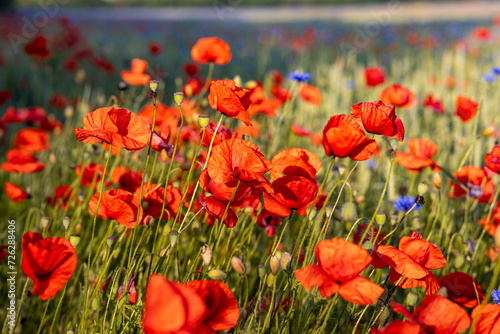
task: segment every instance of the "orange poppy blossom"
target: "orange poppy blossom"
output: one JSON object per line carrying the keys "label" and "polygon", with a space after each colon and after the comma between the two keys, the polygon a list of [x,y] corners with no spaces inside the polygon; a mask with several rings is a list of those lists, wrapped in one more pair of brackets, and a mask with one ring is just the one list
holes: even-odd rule
{"label": "orange poppy blossom", "polygon": [[432,158],[438,150],[438,148],[436,144],[430,140],[418,138],[409,140],[408,145],[410,152],[406,152],[396,151],[395,161],[400,165],[406,168],[409,172],[414,173],[419,173],[425,168],[429,167],[435,171],[441,171],[437,165]]}
{"label": "orange poppy blossom", "polygon": [[469,121],[472,120],[477,113],[478,109],[478,102],[475,101],[467,97],[463,96],[458,96],[456,100],[456,105],[455,114],[460,117],[460,118],[464,123]]}
{"label": "orange poppy blossom", "polygon": [[210,86],[210,92],[208,96],[208,100],[211,107],[224,115],[238,119],[245,123],[245,125],[252,125],[248,115],[247,110],[251,104],[250,95],[251,91],[247,89],[236,87],[234,80],[218,80],[216,81],[211,81]]}
{"label": "orange poppy blossom", "polygon": [[416,307],[413,314],[402,305],[394,302],[390,302],[394,311],[398,314],[403,314],[408,321],[395,321],[380,330],[373,328],[371,334],[390,334],[394,333],[417,334],[424,333],[447,334],[453,334],[461,332],[469,328],[471,321],[470,317],[464,309],[444,296],[436,294],[425,297],[420,305]]}
{"label": "orange poppy blossom", "polygon": [[439,286],[446,289],[446,295],[448,299],[464,307],[471,308],[475,307],[485,299],[478,281],[466,273],[460,272],[453,272],[441,277],[438,281]]}
{"label": "orange poppy blossom", "polygon": [[455,172],[453,175],[457,180],[468,188],[468,192],[452,180],[450,180],[450,193],[447,195],[453,198],[458,198],[467,195],[477,199],[479,203],[489,203],[494,192],[495,186],[493,182],[485,170],[475,166],[464,166]]}
{"label": "orange poppy blossom", "polygon": [[230,62],[232,56],[229,45],[223,40],[217,37],[206,37],[198,40],[191,50],[191,56],[194,61],[200,63],[208,63],[212,62],[218,65],[222,65],[226,64]]}
{"label": "orange poppy blossom", "polygon": [[374,249],[372,256],[373,258],[372,266],[379,269],[390,266],[390,280],[399,287],[404,289],[418,287],[424,287],[426,295],[431,295],[437,292],[440,288],[434,274],[429,270],[443,268],[446,264],[446,260],[438,247],[423,239],[421,235],[416,232],[412,232],[409,237],[405,236],[400,239],[398,249],[390,246],[381,245]]}
{"label": "orange poppy blossom", "polygon": [[[170,107],[160,103],[156,103],[156,110],[155,129],[162,133],[166,131],[165,128],[169,128],[170,134],[176,131],[180,123],[180,113],[178,107]],[[145,123],[152,125],[154,116],[154,105],[150,104],[150,105],[145,106],[139,111],[138,116],[140,116]]]}
{"label": "orange poppy blossom", "polygon": [[21,202],[30,197],[31,196],[27,193],[21,188],[15,184],[10,182],[5,182],[4,187],[4,188],[5,193],[9,199],[15,202]]}
{"label": "orange poppy blossom", "polygon": [[35,157],[28,151],[21,149],[10,149],[6,155],[7,161],[1,164],[1,168],[8,173],[31,173],[38,172],[43,170],[45,166],[43,163],[38,162],[38,159]]}
{"label": "orange poppy blossom", "polygon": [[[229,128],[221,124],[217,130],[217,134],[214,132],[217,127],[217,123],[213,122],[209,122],[209,125],[205,129],[205,136],[203,140],[203,146],[209,149],[211,142],[213,147],[217,146],[223,141],[231,138],[235,138],[237,136]],[[199,135],[200,141],[203,133],[203,129],[200,129]],[[214,137],[214,133],[216,135],[212,143],[212,138]]]}
{"label": "orange poppy blossom", "polygon": [[[142,207],[138,211],[139,197],[127,191],[120,189],[111,189],[103,192],[97,215],[103,219],[113,219],[128,228],[135,228],[138,213],[139,215],[139,223],[141,222],[143,215],[143,211]],[[91,214],[95,215],[100,193],[96,193],[90,198],[89,207]]]}
{"label": "orange poppy blossom", "polygon": [[348,115],[343,114],[332,116],[329,120],[323,131],[323,146],[327,156],[335,156],[341,158],[349,157],[354,160],[361,161],[368,160],[378,147],[375,140],[367,138],[361,126],[356,122],[354,118]]}
{"label": "orange poppy blossom", "polygon": [[475,320],[477,318],[473,331],[474,334],[487,334],[500,333],[500,305],[488,303],[482,306],[480,305],[474,308],[471,315],[471,319]]}
{"label": "orange poppy blossom", "polygon": [[117,147],[122,147],[130,151],[136,151],[141,149],[148,145],[149,139],[151,132],[142,118],[124,108],[112,107],[100,108],[86,115],[83,120],[83,129],[75,128],[75,132],[77,140],[87,143],[92,144],[103,142],[110,144]]}
{"label": "orange poppy blossom", "polygon": [[406,88],[405,88],[398,84],[393,84],[380,92],[379,97],[382,101],[390,105],[393,105],[397,107],[401,107],[403,109],[410,109],[416,106],[418,101],[414,92],[412,92]]}
{"label": "orange poppy blossom", "polygon": [[375,102],[367,102],[355,104],[351,108],[351,115],[358,121],[362,123],[366,131],[373,134],[377,134],[396,138],[400,141],[404,140],[405,129],[400,118],[396,116],[395,107],[388,105],[381,101]]}
{"label": "orange poppy blossom", "polygon": [[52,238],[44,239],[41,234],[33,232],[28,232],[23,235],[21,249],[22,247],[22,262],[21,267],[24,274],[33,280],[34,284],[32,294],[38,293],[41,300],[47,300],[55,296],[61,290],[71,277],[77,265],[77,261],[76,250],[66,238]]}
{"label": "orange poppy blossom", "polygon": [[73,203],[71,201],[76,190],[72,187],[68,185],[60,185],[55,188],[54,192],[54,196],[46,197],[46,203],[53,207],[59,207],[65,210]]}
{"label": "orange poppy blossom", "polygon": [[315,257],[318,264],[312,264],[296,270],[294,275],[301,285],[309,290],[316,286],[319,287],[320,295],[325,298],[330,297],[337,293],[344,299],[351,303],[361,305],[370,305],[376,302],[385,290],[381,287],[360,275],[360,273],[371,263],[372,259],[367,251],[361,247],[353,244],[340,238],[319,241],[315,248]]}
{"label": "orange poppy blossom", "polygon": [[317,87],[311,85],[303,84],[299,89],[299,96],[305,101],[314,106],[318,106],[320,105],[322,101],[321,92]]}
{"label": "orange poppy blossom", "polygon": [[364,74],[366,85],[370,87],[374,87],[385,82],[385,72],[379,67],[369,67],[365,69]]}
{"label": "orange poppy blossom", "polygon": [[259,125],[254,123],[252,126],[242,125],[238,126],[235,130],[236,134],[236,138],[241,138],[244,136],[242,135],[247,135],[252,138],[258,138],[260,135],[261,130],[260,129]]}
{"label": "orange poppy blossom", "polygon": [[316,183],[316,174],[318,173],[322,166],[321,160],[313,153],[307,150],[300,148],[290,148],[281,151],[273,157],[271,161],[272,165],[270,178],[273,181],[283,176],[290,175],[300,175]]}
{"label": "orange poppy blossom", "polygon": [[147,73],[146,75],[146,70],[148,66],[148,62],[142,59],[134,58],[131,63],[131,71],[125,70],[121,70],[121,76],[124,82],[134,86],[141,86],[149,83],[151,78]]}
{"label": "orange poppy blossom", "polygon": [[[178,208],[182,206],[181,199],[182,199],[182,195],[179,189],[168,184],[166,191],[164,187],[158,187],[158,185],[152,183],[148,185],[143,185],[142,197],[143,211],[144,216],[151,216],[154,218],[159,218],[162,210],[164,197],[166,192],[164,212],[162,218],[167,220],[174,217],[177,214]],[[140,187],[135,191],[134,196],[138,198],[140,195]]]}
{"label": "orange poppy blossom", "polygon": [[500,173],[500,145],[497,145],[492,148],[491,152],[487,153],[484,158],[487,168],[496,173]]}
{"label": "orange poppy blossom", "polygon": [[26,128],[21,130],[17,133],[14,141],[14,145],[19,149],[23,149],[32,153],[43,151],[50,149],[47,145],[49,137],[45,131],[43,130],[31,128]]}
{"label": "orange poppy blossom", "polygon": [[247,111],[250,118],[259,114],[263,114],[269,117],[273,117],[277,114],[277,110],[283,103],[281,100],[274,98],[275,99],[267,98],[263,87],[261,82],[255,80],[256,85],[251,91],[250,97],[251,103]]}

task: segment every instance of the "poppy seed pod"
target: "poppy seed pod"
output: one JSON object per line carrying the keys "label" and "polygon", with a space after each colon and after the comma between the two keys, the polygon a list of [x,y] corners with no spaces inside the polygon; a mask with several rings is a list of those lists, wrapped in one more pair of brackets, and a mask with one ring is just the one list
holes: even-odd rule
{"label": "poppy seed pod", "polygon": [[152,80],[149,82],[149,86],[152,92],[156,92],[156,91],[158,87],[159,82],[156,80]]}
{"label": "poppy seed pod", "polygon": [[265,278],[266,273],[266,269],[264,265],[258,265],[257,267],[258,275],[261,280]]}
{"label": "poppy seed pod", "polygon": [[70,222],[70,218],[66,216],[66,217],[63,218],[62,223],[65,229],[67,229],[69,226]]}
{"label": "poppy seed pod", "polygon": [[42,217],[41,224],[41,225],[43,229],[47,228],[50,223],[50,219],[48,217],[44,217],[43,219]]}
{"label": "poppy seed pod", "polygon": [[174,229],[169,232],[170,241],[171,247],[174,247],[177,241],[179,234],[179,232],[178,231]]}
{"label": "poppy seed pod", "polygon": [[386,215],[383,213],[377,213],[375,217],[375,220],[377,224],[381,226],[385,224],[386,220]]}
{"label": "poppy seed pod", "polygon": [[80,235],[76,234],[72,234],[69,239],[70,242],[73,247],[76,248],[78,245],[80,241]]}
{"label": "poppy seed pod", "polygon": [[309,207],[307,207],[307,211],[306,211],[307,213],[306,214],[309,220],[310,220],[314,219],[315,215],[316,217],[317,211],[316,207],[312,206]]}
{"label": "poppy seed pod", "polygon": [[409,307],[413,307],[417,304],[418,300],[418,294],[412,291],[411,291],[407,294],[406,298],[406,302]]}
{"label": "poppy seed pod", "polygon": [[212,256],[210,247],[206,244],[204,244],[201,249],[201,256],[205,265],[209,265],[211,261]]}
{"label": "poppy seed pod", "polygon": [[108,236],[106,239],[106,243],[109,248],[111,248],[112,244],[113,246],[114,241],[114,237],[112,236]]}
{"label": "poppy seed pod", "polygon": [[246,269],[245,266],[241,260],[237,257],[233,256],[230,261],[231,265],[236,272],[241,275],[243,275],[246,273]]}
{"label": "poppy seed pod", "polygon": [[227,276],[224,272],[218,269],[213,269],[209,271],[207,275],[212,279],[220,281],[224,280]]}
{"label": "poppy seed pod", "polygon": [[280,266],[280,259],[275,255],[273,255],[270,260],[270,266],[271,272],[275,277],[279,272],[281,267]]}
{"label": "poppy seed pod", "polygon": [[174,100],[177,104],[178,105],[180,106],[182,103],[184,99],[184,93],[180,92],[177,92],[173,94],[174,98]]}
{"label": "poppy seed pod", "polygon": [[199,126],[202,128],[204,128],[208,127],[210,121],[208,115],[200,115],[198,119]]}
{"label": "poppy seed pod", "polygon": [[418,184],[418,193],[421,197],[422,196],[427,192],[429,188],[429,183],[428,185],[427,181],[423,181]]}

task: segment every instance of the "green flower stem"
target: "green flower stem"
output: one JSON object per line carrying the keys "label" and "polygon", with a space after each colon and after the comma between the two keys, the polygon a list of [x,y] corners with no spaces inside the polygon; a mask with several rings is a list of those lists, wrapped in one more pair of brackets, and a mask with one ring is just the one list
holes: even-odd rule
{"label": "green flower stem", "polygon": [[378,243],[379,245],[381,244],[391,236],[399,227],[403,221],[413,210],[416,207],[417,203],[413,203],[415,204],[406,212],[405,213],[398,223],[394,229],[390,232]]}
{"label": "green flower stem", "polygon": [[46,306],[41,320],[38,328],[37,334],[40,334],[44,324],[45,318],[48,308],[50,301],[50,299],[45,302],[45,304]]}
{"label": "green flower stem", "polygon": [[209,67],[207,76],[205,82],[205,83],[196,100],[196,104],[197,108],[199,108],[200,102],[204,95],[207,91],[209,87],[213,75],[214,67],[214,63],[213,61],[209,63]]}

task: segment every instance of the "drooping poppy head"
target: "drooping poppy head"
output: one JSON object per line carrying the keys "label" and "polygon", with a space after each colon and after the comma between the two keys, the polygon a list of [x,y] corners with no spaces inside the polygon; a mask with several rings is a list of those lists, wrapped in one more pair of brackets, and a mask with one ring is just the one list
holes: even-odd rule
{"label": "drooping poppy head", "polygon": [[77,258],[75,249],[67,239],[63,238],[52,238],[44,239],[40,233],[28,232],[23,235],[22,246],[22,262],[21,267],[25,275],[32,279],[34,283],[32,294],[38,293],[41,300],[47,300],[55,296],[64,286],[71,277],[77,265]]}
{"label": "drooping poppy head", "polygon": [[321,92],[317,87],[310,85],[305,84],[300,87],[299,91],[299,95],[304,101],[308,102],[312,105],[314,106],[318,106],[321,104],[322,100],[321,96]]}
{"label": "drooping poppy head", "polygon": [[281,151],[272,158],[271,179],[273,181],[283,176],[290,175],[302,176],[316,183],[316,175],[322,167],[322,164],[319,158],[313,153],[307,150],[299,148],[291,148]]}
{"label": "drooping poppy head", "polygon": [[367,138],[361,126],[349,115],[342,114],[340,115],[332,116],[329,120],[323,131],[323,145],[327,156],[335,156],[341,158],[349,157],[354,160],[361,161],[369,159],[377,147],[375,140]]}
{"label": "drooping poppy head", "polygon": [[238,87],[236,87],[235,82],[231,80],[218,80],[216,81],[211,81],[210,86],[210,92],[208,98],[209,103],[212,108],[227,116],[238,119],[245,123],[245,125],[252,125],[248,116],[247,110],[251,103],[250,97],[250,90]]}
{"label": "drooping poppy head", "polygon": [[15,139],[14,144],[16,148],[23,149],[29,152],[34,153],[50,149],[47,144],[49,140],[49,137],[45,131],[43,130],[31,128],[24,128],[17,133]]}
{"label": "drooping poppy head", "polygon": [[497,146],[494,146],[490,153],[486,154],[484,159],[485,159],[486,166],[492,171],[498,173],[500,173],[500,145],[495,145]]}
{"label": "drooping poppy head", "polygon": [[365,69],[364,74],[366,85],[370,87],[374,87],[385,82],[385,73],[382,68],[378,67],[369,67]]}
{"label": "drooping poppy head", "polygon": [[474,279],[468,274],[461,272],[454,272],[441,277],[438,282],[441,288],[445,288],[447,297],[454,302],[468,308],[474,308],[484,300],[484,296],[482,292],[481,288],[476,279]]}
{"label": "drooping poppy head", "polygon": [[351,115],[357,120],[362,123],[366,131],[373,134],[377,134],[396,138],[400,141],[403,141],[405,132],[403,124],[400,118],[395,115],[395,107],[388,105],[381,101],[376,102],[367,102],[355,104],[351,108]]}
{"label": "drooping poppy head", "polygon": [[121,72],[121,76],[124,81],[129,84],[135,86],[141,86],[149,83],[151,78],[147,73],[146,75],[146,70],[148,66],[148,62],[142,59],[134,58],[131,64],[131,71],[123,70]]}
{"label": "drooping poppy head", "polygon": [[163,276],[154,273],[149,279],[146,290],[144,305],[144,310],[142,323],[143,329],[146,334],[157,334],[194,333],[201,324],[207,311],[204,301],[193,289],[180,283],[167,281]]}
{"label": "drooping poppy head", "polygon": [[436,144],[430,140],[418,138],[419,139],[411,139],[408,143],[408,145],[410,152],[404,152],[398,151],[396,152],[395,161],[400,165],[404,167],[412,173],[420,173],[424,168],[431,167],[434,171],[439,171],[439,168],[432,158],[438,150],[438,148]]}
{"label": "drooping poppy head", "polygon": [[83,120],[83,129],[75,128],[75,131],[77,140],[92,144],[101,142],[105,142],[117,147],[122,147],[130,151],[136,151],[145,147],[148,143],[151,132],[144,121],[137,115],[123,108],[111,107],[100,108],[88,114]]}
{"label": "drooping poppy head", "polygon": [[30,197],[31,196],[27,193],[21,188],[15,184],[10,182],[5,182],[4,187],[4,188],[5,193],[9,199],[15,202],[21,202]]}
{"label": "drooping poppy head", "polygon": [[33,156],[30,152],[22,149],[13,149],[8,151],[6,155],[7,161],[1,164],[1,167],[5,172],[10,173],[16,172],[23,173],[29,173],[38,172],[43,170],[45,166],[43,163],[38,162],[38,159]]}
{"label": "drooping poppy head", "polygon": [[231,53],[229,45],[221,39],[216,37],[206,37],[198,40],[191,50],[192,59],[196,62],[203,64],[213,62],[218,65],[223,65],[228,63],[231,59]]}
{"label": "drooping poppy head", "polygon": [[27,54],[34,57],[41,59],[47,58],[51,56],[51,52],[47,49],[47,40],[43,35],[42,37],[41,35],[36,37],[33,41],[25,45],[24,49],[26,53]]}
{"label": "drooping poppy head", "polygon": [[478,102],[475,101],[467,97],[463,96],[459,96],[456,100],[456,107],[455,114],[461,118],[462,122],[467,122],[473,119],[476,114],[478,110]]}
{"label": "drooping poppy head", "polygon": [[410,109],[417,105],[418,101],[416,97],[415,93],[405,88],[398,84],[393,84],[380,92],[379,97],[382,101],[388,104],[405,109]]}
{"label": "drooping poppy head", "polygon": [[[133,194],[127,191],[119,189],[113,189],[103,192],[97,215],[105,220],[109,219],[113,219],[128,228],[135,228],[137,220],[139,199]],[[100,193],[96,193],[91,198],[89,202],[89,209],[92,214],[95,215]],[[141,222],[143,214],[142,207],[139,212],[139,217],[138,222]]]}
{"label": "drooping poppy head", "polygon": [[187,283],[184,285],[192,289],[202,298],[207,308],[207,312],[203,318],[202,323],[198,329],[197,333],[216,333],[216,331],[225,331],[235,327],[240,316],[237,301],[233,293],[230,289],[224,282],[213,280],[195,280],[187,282]]}

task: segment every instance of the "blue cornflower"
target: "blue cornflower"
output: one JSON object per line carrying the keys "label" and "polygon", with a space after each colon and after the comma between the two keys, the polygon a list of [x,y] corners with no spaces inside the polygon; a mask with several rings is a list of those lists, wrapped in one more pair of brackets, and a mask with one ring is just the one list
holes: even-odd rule
{"label": "blue cornflower", "polygon": [[[403,211],[405,212],[409,210],[415,203],[415,197],[411,196],[399,196],[394,202],[394,209],[397,211]],[[419,202],[415,207],[414,210],[418,210],[421,206]]]}
{"label": "blue cornflower", "polygon": [[355,81],[351,80],[347,80],[345,83],[347,89],[354,89],[356,88],[356,84]]}
{"label": "blue cornflower", "polygon": [[500,67],[492,67],[492,73],[498,76],[499,74],[500,76]]}
{"label": "blue cornflower", "polygon": [[491,293],[491,296],[493,300],[493,304],[494,303],[498,305],[500,305],[500,291],[496,289],[493,289]]}
{"label": "blue cornflower", "polygon": [[290,73],[289,74],[289,78],[292,80],[300,82],[304,82],[309,80],[311,76],[310,73],[302,72],[301,72],[298,70],[295,71]]}
{"label": "blue cornflower", "polygon": [[497,79],[495,74],[491,73],[486,73],[482,75],[482,79],[487,82],[489,83],[493,83],[496,82]]}

